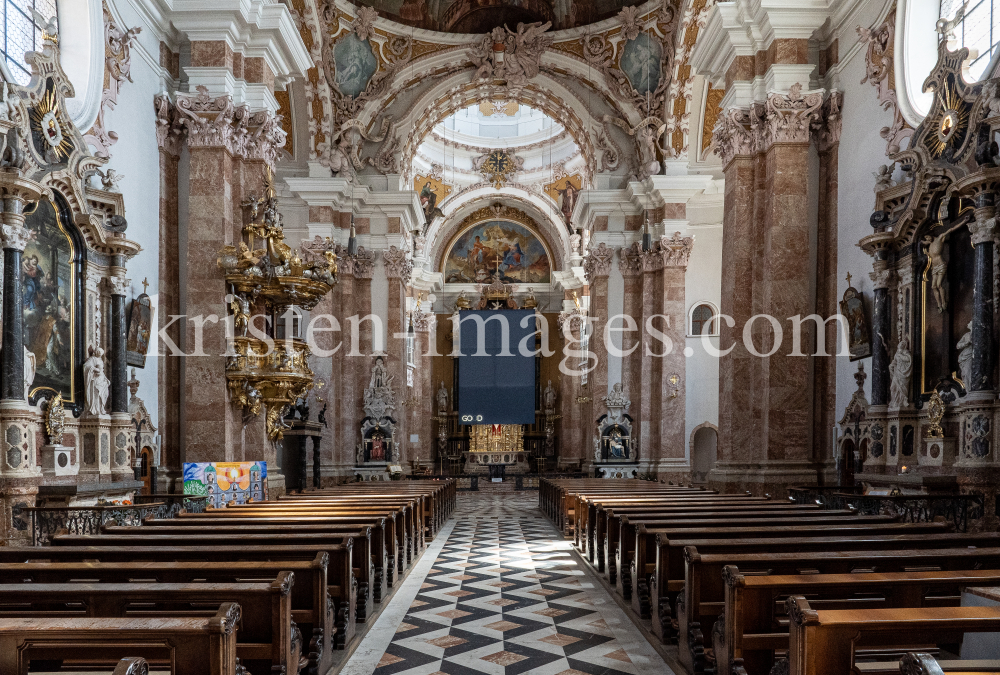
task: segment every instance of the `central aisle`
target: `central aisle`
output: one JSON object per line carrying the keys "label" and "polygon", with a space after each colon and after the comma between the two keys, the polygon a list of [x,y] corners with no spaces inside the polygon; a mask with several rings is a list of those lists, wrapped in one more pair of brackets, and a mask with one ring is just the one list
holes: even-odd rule
{"label": "central aisle", "polygon": [[571,545],[537,509],[537,492],[506,494],[460,493],[455,518],[444,528],[341,672],[345,675],[461,675],[485,673],[492,675],[638,675],[648,673],[673,673],[571,551]]}

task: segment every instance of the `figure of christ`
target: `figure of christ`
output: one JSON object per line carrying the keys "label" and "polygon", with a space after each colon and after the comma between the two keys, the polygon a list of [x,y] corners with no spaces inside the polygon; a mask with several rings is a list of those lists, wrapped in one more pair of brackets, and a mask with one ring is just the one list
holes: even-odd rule
{"label": "figure of christ", "polygon": [[385,461],[385,456],[384,443],[382,437],[375,437],[372,441],[370,457],[372,461]]}
{"label": "figure of christ", "polygon": [[966,224],[963,221],[935,237],[930,235],[925,235],[922,240],[922,246],[931,263],[931,287],[939,312],[943,313],[947,308],[947,298],[944,286],[944,280],[946,276],[948,263],[943,254],[945,245],[950,234]]}

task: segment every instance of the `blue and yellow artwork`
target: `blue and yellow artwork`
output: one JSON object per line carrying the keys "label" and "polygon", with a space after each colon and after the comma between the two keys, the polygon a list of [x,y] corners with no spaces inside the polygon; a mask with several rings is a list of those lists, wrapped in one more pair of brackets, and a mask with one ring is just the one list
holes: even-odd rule
{"label": "blue and yellow artwork", "polygon": [[333,49],[333,57],[335,68],[335,83],[342,94],[355,98],[365,91],[371,79],[378,69],[378,62],[370,42],[366,40],[361,40],[355,33],[351,32],[344,35],[338,39]]}
{"label": "blue and yellow artwork", "polygon": [[507,221],[488,221],[473,226],[461,233],[453,242],[444,261],[443,270],[447,283],[489,283],[496,274],[503,281],[509,283],[550,283],[550,261],[547,249],[535,234],[522,225]]}
{"label": "blue and yellow artwork", "polygon": [[203,496],[209,497],[208,506],[215,508],[225,507],[229,503],[244,504],[250,502],[266,501],[268,497],[267,482],[267,463],[262,462],[190,463],[183,463],[184,494]]}
{"label": "blue and yellow artwork", "polygon": [[637,93],[642,94],[654,91],[660,82],[661,70],[662,46],[659,41],[647,33],[641,33],[625,44],[620,61],[620,67]]}

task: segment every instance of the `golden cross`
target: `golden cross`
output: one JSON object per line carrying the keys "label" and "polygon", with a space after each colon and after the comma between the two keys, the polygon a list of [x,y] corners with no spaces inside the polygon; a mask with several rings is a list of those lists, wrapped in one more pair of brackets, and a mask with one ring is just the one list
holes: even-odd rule
{"label": "golden cross", "polygon": [[143,283],[142,281],[143,290],[143,294],[147,293],[146,292],[146,289],[149,284],[148,283],[147,278],[144,278]]}
{"label": "golden cross", "polygon": [[852,275],[848,272],[846,276],[846,281],[847,281],[849,288],[851,285],[851,279]]}

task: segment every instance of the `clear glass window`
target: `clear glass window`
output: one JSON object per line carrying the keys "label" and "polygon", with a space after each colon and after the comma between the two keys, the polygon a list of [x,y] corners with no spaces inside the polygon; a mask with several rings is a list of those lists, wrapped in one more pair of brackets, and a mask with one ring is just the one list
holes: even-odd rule
{"label": "clear glass window", "polygon": [[[970,48],[969,72],[975,81],[981,79],[1000,41],[1000,14],[994,0],[969,0],[964,16],[954,30],[954,37],[958,46]],[[939,18],[949,20],[955,16],[964,4],[964,0],[941,0],[940,5]]]}
{"label": "clear glass window", "polygon": [[2,7],[4,32],[3,53],[9,70],[16,83],[24,85],[30,81],[30,72],[24,58],[27,51],[41,51],[43,41],[42,26],[33,19],[32,8],[47,18],[57,15],[56,0],[0,0],[0,7]]}

